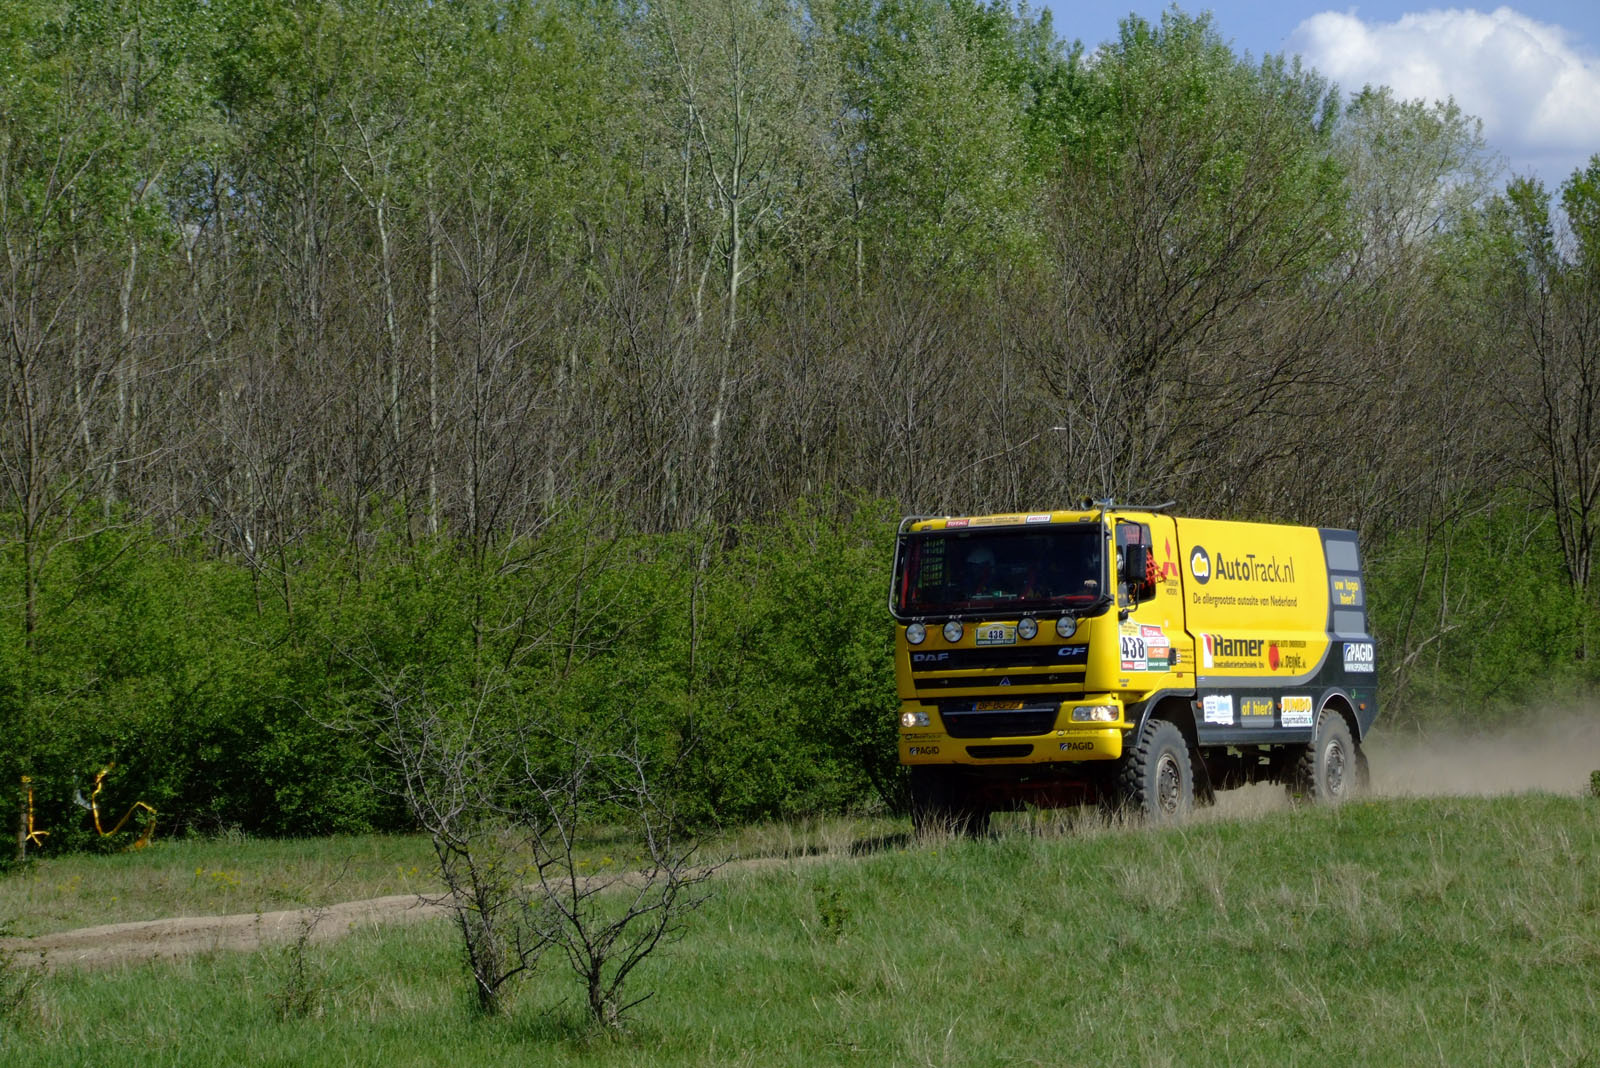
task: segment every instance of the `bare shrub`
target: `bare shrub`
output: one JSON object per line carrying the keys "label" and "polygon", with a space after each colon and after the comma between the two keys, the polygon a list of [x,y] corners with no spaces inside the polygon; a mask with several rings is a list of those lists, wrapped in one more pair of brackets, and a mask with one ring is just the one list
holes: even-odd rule
{"label": "bare shrub", "polygon": [[295,939],[277,952],[272,964],[275,989],[268,994],[281,1020],[306,1019],[321,1015],[325,987],[322,982],[322,970],[312,958],[309,949],[315,930],[327,914],[327,909],[315,908],[301,921]]}
{"label": "bare shrub", "polygon": [[[536,879],[528,888],[528,907],[545,942],[561,951],[585,988],[589,1015],[598,1025],[618,1028],[626,1011],[650,997],[649,993],[627,1001],[625,987],[634,970],[658,948],[683,936],[685,915],[707,899],[702,885],[720,865],[699,863],[700,838],[682,832],[670,797],[633,741],[620,748],[600,749],[572,739],[561,739],[554,775],[524,762],[521,784],[529,790],[528,806],[514,821],[528,831]],[[578,848],[594,816],[611,819],[639,837],[641,851],[633,864],[584,875]]]}
{"label": "bare shrub", "polygon": [[[562,736],[541,725],[528,725],[495,704],[499,690],[486,685],[470,700],[455,703],[434,699],[423,685],[402,676],[376,684],[374,711],[359,725],[394,763],[400,778],[399,790],[412,814],[432,840],[446,892],[434,900],[450,913],[462,940],[478,1006],[485,1013],[499,1012],[509,983],[533,969],[548,949],[562,953],[585,988],[587,1011],[598,1025],[617,1029],[627,1011],[651,995],[627,999],[625,988],[636,968],[658,948],[682,936],[684,915],[707,898],[700,888],[718,866],[696,863],[700,839],[683,833],[670,800],[669,779],[660,776],[616,721],[584,738]],[[631,865],[593,867],[579,851],[600,826],[638,840],[639,853]]]}

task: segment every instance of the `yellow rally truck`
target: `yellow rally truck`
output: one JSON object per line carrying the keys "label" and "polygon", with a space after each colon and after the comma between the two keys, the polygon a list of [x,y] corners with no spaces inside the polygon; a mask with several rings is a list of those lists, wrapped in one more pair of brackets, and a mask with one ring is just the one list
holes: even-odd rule
{"label": "yellow rally truck", "polygon": [[1377,714],[1377,647],[1369,630],[1359,548],[1353,531],[1172,517],[1159,509],[1119,508],[1107,500],[1075,510],[965,517],[907,517],[899,526],[890,606],[895,619],[900,761],[909,767],[915,824],[977,829],[998,809],[1095,801],[1161,821],[1213,800],[1216,790],[1273,781],[1312,801],[1338,802],[1366,783],[1367,768],[1361,745]]}

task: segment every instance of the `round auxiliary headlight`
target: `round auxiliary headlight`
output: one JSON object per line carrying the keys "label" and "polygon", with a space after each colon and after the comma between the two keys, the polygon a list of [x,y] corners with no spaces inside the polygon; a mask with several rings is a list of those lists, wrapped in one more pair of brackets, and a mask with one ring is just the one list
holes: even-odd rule
{"label": "round auxiliary headlight", "polygon": [[1065,616],[1060,618],[1056,621],[1055,628],[1058,635],[1063,638],[1071,638],[1077,629],[1077,620],[1069,616]]}
{"label": "round auxiliary headlight", "polygon": [[944,625],[943,630],[943,635],[946,641],[950,643],[955,643],[960,641],[964,633],[964,629],[962,623],[956,620],[951,620]]}
{"label": "round auxiliary headlight", "polygon": [[908,643],[912,645],[919,645],[926,639],[926,630],[924,625],[918,622],[908,624],[905,630],[905,636]]}
{"label": "round auxiliary headlight", "polygon": [[1037,621],[1030,617],[1024,617],[1017,623],[1017,636],[1023,640],[1031,640],[1037,636],[1038,630]]}

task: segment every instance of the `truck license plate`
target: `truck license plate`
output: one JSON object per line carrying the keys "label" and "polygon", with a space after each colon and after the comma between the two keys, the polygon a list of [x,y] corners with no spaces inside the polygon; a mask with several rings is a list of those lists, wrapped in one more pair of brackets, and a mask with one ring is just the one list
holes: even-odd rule
{"label": "truck license plate", "polygon": [[1024,707],[1024,702],[1020,700],[981,700],[974,703],[974,711],[1002,711],[1019,710]]}
{"label": "truck license plate", "polygon": [[1011,645],[1016,643],[1016,629],[1015,624],[1005,624],[995,623],[981,625],[976,630],[975,645],[980,646]]}

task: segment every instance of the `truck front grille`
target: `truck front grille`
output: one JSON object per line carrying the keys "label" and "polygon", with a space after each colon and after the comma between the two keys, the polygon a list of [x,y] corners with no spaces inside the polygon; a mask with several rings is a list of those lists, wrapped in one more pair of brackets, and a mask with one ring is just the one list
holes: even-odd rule
{"label": "truck front grille", "polygon": [[1087,664],[1088,644],[1037,646],[1024,645],[983,648],[915,651],[910,654],[912,673],[916,675],[932,672],[987,670],[1001,670],[1026,667],[1083,666]]}
{"label": "truck front grille", "polygon": [[[943,696],[955,691],[986,691],[996,697],[1006,696],[1008,690],[1034,690],[1049,688],[1052,703],[1039,700],[1043,695],[1034,693],[1029,704],[1040,707],[1057,704],[1061,698],[1083,694],[1089,646],[1082,642],[1073,644],[1013,646],[911,651],[911,683],[918,693]],[[961,702],[947,702],[955,705],[954,711],[960,711]],[[977,736],[993,736],[985,728]],[[1032,733],[1041,733],[1049,726]]]}
{"label": "truck front grille", "polygon": [[1055,727],[1059,706],[1054,703],[1015,710],[974,711],[970,701],[963,705],[941,705],[940,714],[947,734],[956,738],[1027,737],[1046,734]]}
{"label": "truck front grille", "polygon": [[919,674],[913,674],[913,685],[921,691],[960,689],[993,689],[997,687],[1058,687],[1076,683],[1075,692],[1083,693],[1084,672],[1080,669],[1076,672],[1053,672],[1037,674],[1014,672],[1004,676],[990,674],[984,675],[940,676],[930,677]]}

